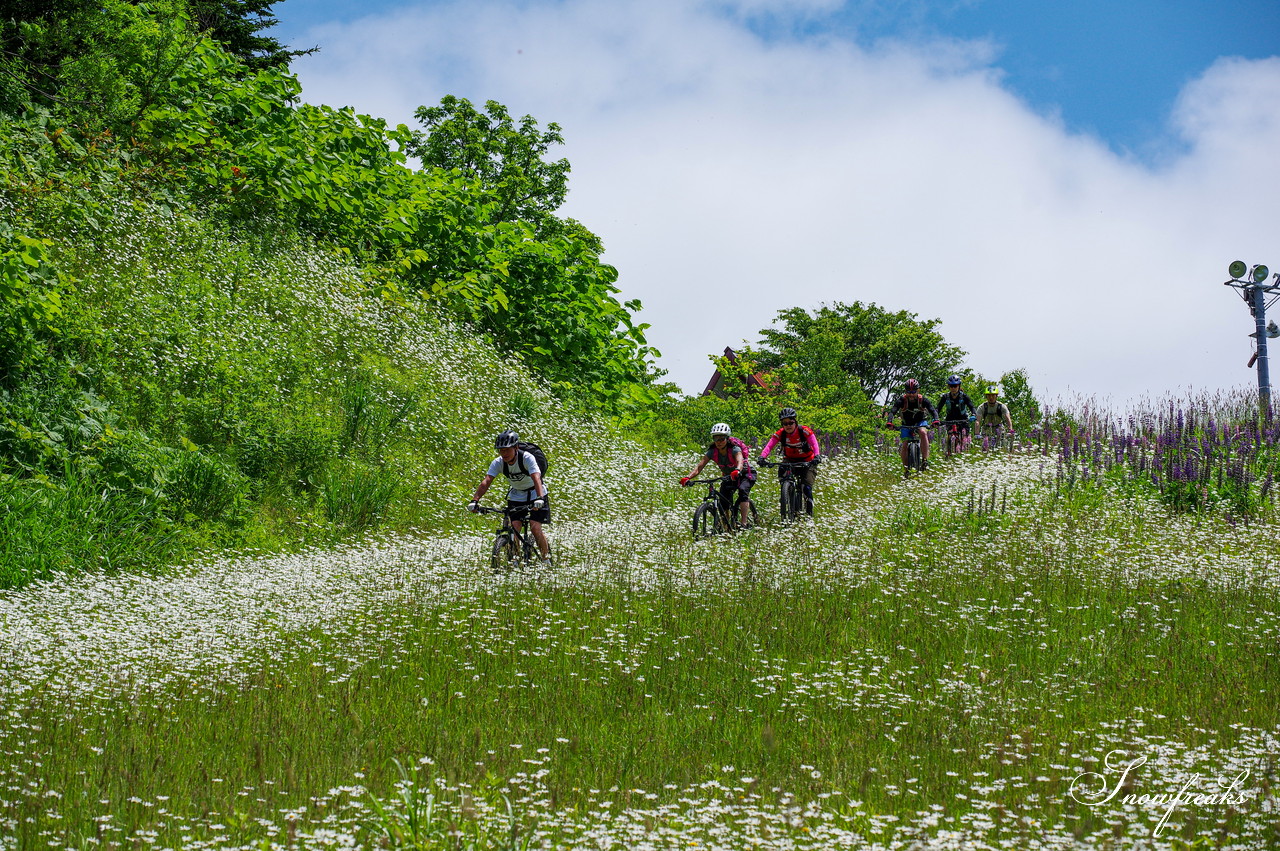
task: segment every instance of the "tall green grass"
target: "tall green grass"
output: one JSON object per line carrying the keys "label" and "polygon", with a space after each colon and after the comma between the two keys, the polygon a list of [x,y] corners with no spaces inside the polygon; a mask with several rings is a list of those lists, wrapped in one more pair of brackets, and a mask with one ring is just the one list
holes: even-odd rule
{"label": "tall green grass", "polygon": [[[221,592],[242,593],[260,638],[196,677],[158,651],[122,684],[71,671],[14,689],[5,780],[16,791],[0,809],[23,844],[155,841],[194,848],[218,843],[323,844],[441,842],[447,847],[568,847],[596,842],[716,847],[938,844],[1138,846],[1180,842],[1261,848],[1280,840],[1267,808],[1276,805],[1280,615],[1273,576],[1257,556],[1278,539],[1274,516],[1247,529],[1169,513],[1157,503],[1094,488],[1079,500],[1034,458],[1006,455],[941,462],[932,475],[903,484],[894,459],[863,452],[823,467],[817,525],[780,526],[696,544],[688,534],[689,495],[668,484],[685,459],[654,459],[637,486],[612,492],[568,485],[591,464],[566,458],[564,513],[554,528],[557,570],[492,578],[487,572],[485,527],[468,536],[218,566]],[[1194,792],[1212,792],[1219,778],[1247,770],[1246,802],[1234,807],[1186,804],[1156,839],[1159,807],[1088,805],[1071,796],[1072,782],[1103,767],[1114,751],[1150,758],[1127,792],[1168,794],[1190,779]],[[307,585],[287,579],[276,598],[248,589],[296,570]],[[291,611],[313,607],[323,616],[310,627],[287,627]],[[106,625],[88,613],[67,620],[97,635]],[[590,456],[597,464],[631,456],[623,445]],[[221,609],[204,630],[221,633],[235,615]],[[764,476],[755,491],[763,506],[777,486]]]}
{"label": "tall green grass", "polygon": [[157,520],[154,508],[135,495],[120,493],[71,472],[55,484],[46,480],[22,480],[0,474],[0,574],[0,587],[13,587],[89,571],[119,572],[135,570],[161,563],[175,551],[174,531]]}

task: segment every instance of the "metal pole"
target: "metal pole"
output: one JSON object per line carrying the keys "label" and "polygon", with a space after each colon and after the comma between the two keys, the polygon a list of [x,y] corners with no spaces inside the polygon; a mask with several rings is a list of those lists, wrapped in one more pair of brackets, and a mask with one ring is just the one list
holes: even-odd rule
{"label": "metal pole", "polygon": [[1262,287],[1254,285],[1252,289],[1252,297],[1251,310],[1255,318],[1257,346],[1257,376],[1259,392],[1259,402],[1261,413],[1264,418],[1269,418],[1271,409],[1271,391],[1269,375],[1264,295],[1266,291]]}

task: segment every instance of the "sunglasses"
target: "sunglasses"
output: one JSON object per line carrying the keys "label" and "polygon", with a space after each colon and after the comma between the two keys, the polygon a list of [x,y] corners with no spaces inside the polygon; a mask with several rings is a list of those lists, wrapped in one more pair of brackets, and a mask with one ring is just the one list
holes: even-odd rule
{"label": "sunglasses", "polygon": [[797,423],[793,419],[789,421],[782,421],[782,426],[795,426]]}
{"label": "sunglasses", "polygon": [[724,442],[728,438],[722,435],[717,435],[712,438],[714,442]]}

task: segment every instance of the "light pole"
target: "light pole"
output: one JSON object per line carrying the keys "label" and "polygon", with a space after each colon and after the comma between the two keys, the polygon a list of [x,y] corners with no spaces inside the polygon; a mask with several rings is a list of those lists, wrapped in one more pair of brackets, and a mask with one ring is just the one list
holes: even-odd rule
{"label": "light pole", "polygon": [[[1239,290],[1241,296],[1248,305],[1255,320],[1256,331],[1249,336],[1256,338],[1256,350],[1249,362],[1250,367],[1256,363],[1260,412],[1265,419],[1271,416],[1271,393],[1267,349],[1267,339],[1280,337],[1280,330],[1274,321],[1267,323],[1265,314],[1266,308],[1280,298],[1280,272],[1268,282],[1269,270],[1265,265],[1255,265],[1250,269],[1244,262],[1237,260],[1230,264],[1229,270],[1232,280],[1223,283]],[[1272,295],[1269,301],[1265,298]]]}

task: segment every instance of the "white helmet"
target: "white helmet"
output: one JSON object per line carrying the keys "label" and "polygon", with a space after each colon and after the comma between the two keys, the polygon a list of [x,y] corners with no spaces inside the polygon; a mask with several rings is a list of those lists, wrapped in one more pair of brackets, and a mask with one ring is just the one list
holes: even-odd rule
{"label": "white helmet", "polygon": [[713,425],[710,431],[711,436],[722,435],[729,436],[731,432],[730,426],[726,423],[718,423]]}

